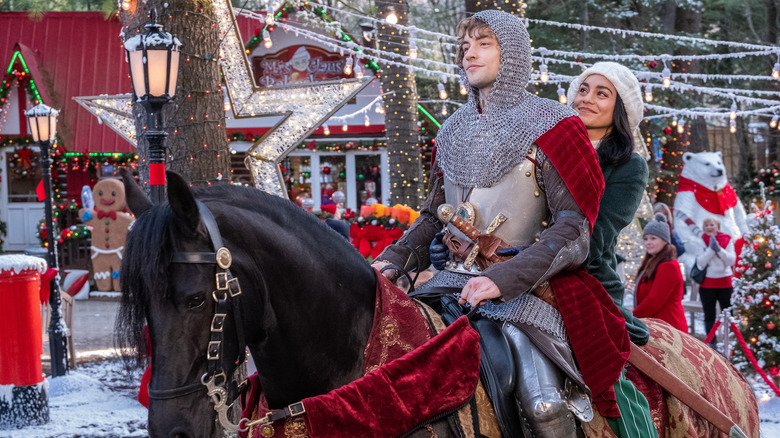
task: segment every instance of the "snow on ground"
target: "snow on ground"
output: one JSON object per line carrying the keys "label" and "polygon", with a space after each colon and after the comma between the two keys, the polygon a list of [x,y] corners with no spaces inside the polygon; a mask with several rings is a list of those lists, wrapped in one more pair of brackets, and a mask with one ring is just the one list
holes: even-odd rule
{"label": "snow on ground", "polygon": [[119,359],[103,360],[105,361],[82,363],[77,369],[69,371],[66,376],[46,379],[50,382],[49,391],[50,422],[44,425],[8,430],[0,430],[0,437],[16,438],[127,437],[146,437],[147,411],[136,399],[141,372],[127,373]]}
{"label": "snow on ground", "polygon": [[[0,438],[43,438],[146,437],[147,410],[137,402],[136,398],[140,377],[140,371],[127,374],[118,358],[81,364],[76,370],[70,371],[68,375],[50,380],[50,411],[51,421],[46,425],[10,430],[0,430]],[[780,438],[780,397],[776,397],[762,381],[750,380],[756,389],[760,413],[762,438]]]}

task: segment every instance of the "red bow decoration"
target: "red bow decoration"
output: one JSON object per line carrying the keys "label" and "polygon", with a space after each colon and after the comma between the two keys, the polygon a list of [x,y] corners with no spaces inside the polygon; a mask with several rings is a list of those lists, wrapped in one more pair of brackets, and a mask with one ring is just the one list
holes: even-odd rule
{"label": "red bow decoration", "polygon": [[19,167],[23,169],[28,169],[32,167],[31,159],[32,151],[29,149],[26,148],[18,150],[19,162]]}
{"label": "red bow decoration", "polygon": [[113,211],[105,212],[101,210],[96,210],[98,217],[98,219],[101,219],[105,217],[109,217],[114,220],[116,220],[117,216],[116,211]]}

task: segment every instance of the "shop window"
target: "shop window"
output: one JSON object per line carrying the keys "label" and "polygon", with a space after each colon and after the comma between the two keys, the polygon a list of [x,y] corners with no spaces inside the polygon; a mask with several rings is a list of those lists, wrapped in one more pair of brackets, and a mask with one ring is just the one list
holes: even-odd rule
{"label": "shop window", "polygon": [[28,148],[21,148],[13,152],[6,152],[6,163],[8,163],[8,178],[9,202],[37,202],[36,188],[42,179],[42,174],[39,161],[38,153]]}
{"label": "shop window", "polygon": [[381,155],[357,155],[355,158],[356,186],[358,197],[358,203],[360,206],[369,205],[373,203],[382,203],[381,176]]}
{"label": "shop window", "polygon": [[306,209],[311,209],[313,205],[311,183],[311,156],[289,156],[281,162],[280,169],[284,177],[289,199],[293,201],[299,206]]}
{"label": "shop window", "polygon": [[347,193],[346,174],[346,160],[344,155],[326,155],[320,157],[320,184],[321,206],[336,204],[343,209],[345,206]]}

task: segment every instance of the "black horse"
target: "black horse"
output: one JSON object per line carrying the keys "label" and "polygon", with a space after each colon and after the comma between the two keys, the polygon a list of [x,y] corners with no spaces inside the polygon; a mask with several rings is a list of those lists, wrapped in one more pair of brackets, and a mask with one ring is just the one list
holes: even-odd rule
{"label": "black horse", "polygon": [[[152,206],[127,172],[123,176],[129,208],[138,218],[128,236],[122,264],[122,298],[117,324],[117,345],[137,350],[136,364],[141,364],[147,348],[144,326],[148,323],[152,353],[149,417],[149,435],[165,437],[212,437],[217,433],[216,416],[200,378],[205,374],[219,376],[227,382],[242,359],[245,345],[250,349],[268,405],[274,410],[345,385],[363,376],[364,352],[373,323],[377,279],[375,271],[342,236],[288,201],[248,187],[222,186],[191,190],[177,174],[168,173],[168,203]],[[681,378],[724,412],[731,412],[749,436],[758,435],[758,408],[748,382],[725,359],[700,342],[656,320],[646,320],[651,329],[651,342],[643,349],[670,369],[685,370],[698,369],[698,373],[680,373]],[[696,436],[719,436],[720,431],[671,396],[664,396],[665,403],[654,418],[657,427],[669,427]],[[222,245],[232,253],[228,276],[216,263],[226,264],[216,251]],[[224,309],[227,295],[240,297],[240,306]],[[231,275],[239,279],[242,292],[226,286]],[[446,422],[436,427],[437,436],[449,436]],[[228,315],[215,326],[212,319],[216,312]],[[222,348],[211,349],[216,336]],[[645,389],[660,394],[661,389],[649,386]],[[215,235],[221,235],[221,245],[214,241]]]}
{"label": "black horse", "polygon": [[[211,243],[194,198],[206,204],[216,219],[224,244],[232,254],[231,270],[242,286],[241,321],[229,316],[225,322],[224,333],[235,333],[237,324],[242,325],[269,407],[283,407],[307,397],[328,392],[362,376],[364,351],[372,325],[375,300],[376,273],[342,236],[288,201],[249,187],[219,186],[191,191],[178,175],[168,174],[168,203],[152,206],[135,184],[124,175],[128,206],[138,218],[128,236],[122,264],[122,300],[117,325],[118,345],[146,352],[144,326],[148,323],[153,352],[150,388],[149,431],[152,436],[214,436],[215,415],[199,379],[207,371],[205,350],[209,340],[209,328],[214,311],[215,265],[204,264],[170,263],[175,253],[211,251]],[[241,352],[234,336],[225,336],[220,362],[229,377]],[[174,397],[177,388],[193,388],[196,392]]]}

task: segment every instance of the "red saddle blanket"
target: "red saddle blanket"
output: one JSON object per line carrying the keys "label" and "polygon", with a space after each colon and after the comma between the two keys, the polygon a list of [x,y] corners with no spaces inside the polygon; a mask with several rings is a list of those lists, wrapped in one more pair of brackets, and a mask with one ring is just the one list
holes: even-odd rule
{"label": "red saddle blanket", "polygon": [[[364,354],[366,376],[327,393],[302,400],[306,413],[274,424],[275,436],[320,437],[386,437],[402,435],[416,425],[465,404],[473,395],[479,380],[479,336],[470,326],[466,318],[462,317],[438,335],[432,338],[426,321],[412,300],[378,273],[377,301],[372,332]],[[263,395],[257,374],[249,377],[249,387],[244,404],[243,417],[253,420],[262,417],[270,410]],[[240,436],[261,437],[259,425]]]}

